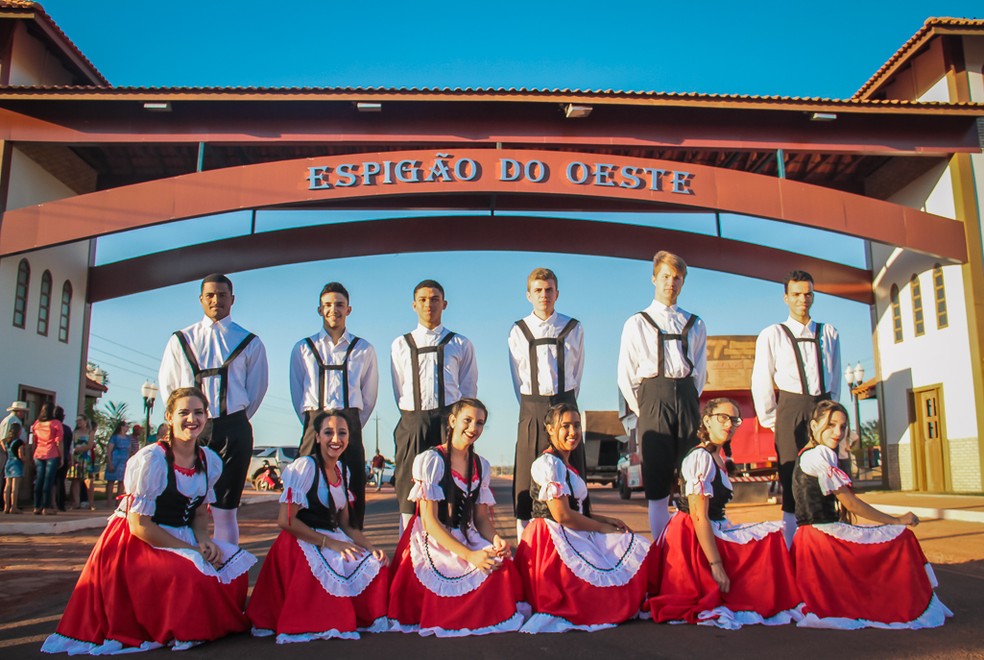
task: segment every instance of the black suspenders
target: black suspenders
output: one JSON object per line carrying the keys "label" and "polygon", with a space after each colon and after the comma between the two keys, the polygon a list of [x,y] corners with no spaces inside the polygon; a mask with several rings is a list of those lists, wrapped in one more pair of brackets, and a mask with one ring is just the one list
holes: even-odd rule
{"label": "black suspenders", "polygon": [[694,365],[689,356],[689,332],[692,328],[698,319],[697,315],[691,314],[680,334],[667,333],[662,330],[647,312],[643,311],[638,313],[657,331],[657,364],[658,368],[657,377],[665,377],[665,354],[664,343],[668,340],[678,340],[682,342],[682,352],[684,360],[688,366],[688,373],[683,377],[688,377],[692,375],[694,369]]}
{"label": "black suspenders", "polygon": [[328,371],[340,371],[342,380],[343,402],[343,408],[349,408],[348,360],[350,356],[360,339],[354,336],[347,349],[341,364],[326,364],[311,338],[306,338],[305,341],[313,355],[318,367],[318,400],[320,408],[324,410],[328,409],[326,398],[327,394],[326,381],[326,375]]}
{"label": "black suspenders", "polygon": [[793,345],[793,350],[800,378],[802,394],[809,395],[807,378],[804,361],[798,347],[799,343],[811,343],[816,345],[816,355],[820,389],[819,395],[826,394],[825,375],[825,370],[822,357],[822,346],[823,324],[817,322],[814,337],[810,338],[795,338],[791,331],[786,325],[781,323],[779,326],[785,333]]}
{"label": "black suspenders", "polygon": [[219,376],[219,395],[220,415],[224,417],[227,413],[227,392],[228,370],[230,365],[247,347],[256,336],[252,333],[248,334],[226,359],[221,366],[214,368],[202,369],[187,340],[182,331],[177,331],[173,334],[178,340],[182,350],[192,369],[196,385],[200,390],[205,378]]}
{"label": "black suspenders", "polygon": [[537,356],[537,347],[542,346],[557,345],[557,359],[558,385],[556,394],[561,394],[567,391],[566,385],[565,360],[565,340],[579,322],[575,319],[571,318],[556,338],[547,337],[535,339],[524,319],[516,322],[516,323],[529,344],[529,359],[531,370],[531,394],[539,397],[539,370]]}
{"label": "black suspenders", "polygon": [[410,348],[411,354],[412,380],[414,403],[414,411],[422,411],[422,399],[419,369],[419,354],[436,352],[437,358],[436,372],[438,404],[438,409],[443,409],[445,405],[444,356],[444,348],[454,337],[455,333],[449,331],[436,346],[418,348],[411,333],[404,334],[404,338]]}

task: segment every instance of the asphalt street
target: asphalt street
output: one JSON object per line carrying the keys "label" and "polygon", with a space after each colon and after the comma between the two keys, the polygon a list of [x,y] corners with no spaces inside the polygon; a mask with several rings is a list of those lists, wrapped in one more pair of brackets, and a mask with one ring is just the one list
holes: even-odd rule
{"label": "asphalt street", "polygon": [[[939,597],[956,615],[941,629],[918,631],[818,631],[786,626],[773,627],[751,626],[738,631],[723,631],[708,627],[632,622],[607,631],[533,636],[515,633],[456,639],[439,639],[392,633],[366,636],[357,641],[335,640],[277,646],[272,639],[253,639],[246,635],[233,636],[184,652],[186,657],[237,660],[244,658],[310,658],[319,657],[372,659],[415,658],[557,658],[565,660],[609,658],[766,658],[770,657],[823,658],[984,658],[984,524],[940,520],[923,522],[916,531],[940,581]],[[0,536],[0,659],[41,658],[40,645],[46,635],[53,632],[79,572],[100,530],[92,530],[49,536]],[[262,560],[278,532],[274,522],[277,502],[272,496],[240,509],[243,545]],[[367,532],[376,543],[391,553],[396,543],[396,501],[389,487],[380,494],[370,493],[367,509]],[[590,491],[597,512],[620,517],[637,530],[646,529],[644,501],[638,496],[628,502],[620,501],[613,490],[595,487]],[[496,517],[502,533],[515,536],[509,503],[510,481],[496,479]],[[735,522],[774,519],[779,515],[775,505],[732,506],[728,512]],[[852,576],[831,575],[832,584]],[[148,657],[162,657],[170,651],[158,650]],[[251,584],[258,573],[259,565],[251,573]]]}

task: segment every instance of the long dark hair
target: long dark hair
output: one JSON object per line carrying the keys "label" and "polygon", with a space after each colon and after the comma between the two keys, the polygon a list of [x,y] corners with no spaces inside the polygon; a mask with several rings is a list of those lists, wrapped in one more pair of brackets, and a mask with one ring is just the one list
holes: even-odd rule
{"label": "long dark hair", "polygon": [[36,422],[46,422],[52,420],[51,411],[51,404],[45,402],[40,408]]}
{"label": "long dark hair", "polygon": [[463,398],[452,405],[448,415],[449,421],[444,446],[444,450],[447,466],[442,484],[448,508],[448,521],[453,520],[453,512],[461,507],[458,529],[465,534],[474,517],[474,509],[481,486],[472,496],[471,487],[474,465],[476,461],[473,444],[469,445],[466,461],[465,485],[467,489],[465,495],[459,495],[459,490],[453,480],[451,466],[451,452],[454,429],[450,423],[450,416],[458,417],[465,407],[472,407],[482,411],[485,415],[485,420],[488,421],[488,410],[484,403],[476,398]]}
{"label": "long dark hair", "polygon": [[[198,387],[186,387],[173,390],[168,397],[165,407],[165,416],[170,418],[174,412],[178,399],[189,397],[198,398],[202,403],[207,415],[209,403],[205,394]],[[169,434],[166,440],[159,440],[165,451],[166,459],[169,465],[173,465],[174,461],[173,449],[171,442],[174,436],[173,426],[168,421]],[[196,442],[195,463],[194,468],[196,473],[204,471],[205,467],[203,462],[202,453],[199,448],[197,439]],[[125,422],[120,422],[114,431],[114,435],[118,433]]]}
{"label": "long dark hair", "polygon": [[[347,430],[351,433],[348,420],[341,410],[332,409],[319,413],[315,418],[313,424],[315,431],[315,449],[311,454],[315,461],[318,471],[325,483],[328,495],[328,516],[330,527],[334,529],[339,526],[333,498],[331,492],[331,485],[328,478],[321,450],[317,443],[317,436],[325,422],[330,418],[339,418],[345,422]],[[340,471],[343,489],[343,501],[348,509],[348,475],[343,462]]]}
{"label": "long dark hair", "polygon": [[[704,405],[700,417],[700,421],[696,435],[699,444],[710,442],[709,434],[703,422],[703,418],[714,414],[714,410],[719,406],[725,404],[730,404],[740,413],[740,405],[734,400],[727,397],[718,397],[707,401]],[[726,471],[729,476],[733,476],[738,472],[732,458],[732,439],[730,436],[723,446],[725,457],[725,465]]]}
{"label": "long dark hair", "polygon": [[[577,413],[580,418],[580,413],[576,405],[568,402],[562,402],[553,405],[548,409],[544,416],[543,422],[545,426],[557,427],[563,415],[572,412]],[[550,446],[546,451],[554,450],[555,453],[557,449],[553,444],[553,437],[548,431],[548,435]]]}
{"label": "long dark hair", "polygon": [[[819,436],[826,427],[835,411],[842,413],[847,421],[844,433],[850,433],[849,418],[847,410],[843,405],[836,401],[830,400],[821,400],[815,407],[810,419],[810,438],[803,451],[816,447],[820,445]],[[840,521],[850,524],[855,522],[855,516],[849,511],[837,499],[836,503],[839,511]],[[818,426],[818,432],[814,433],[813,426],[815,422]]]}

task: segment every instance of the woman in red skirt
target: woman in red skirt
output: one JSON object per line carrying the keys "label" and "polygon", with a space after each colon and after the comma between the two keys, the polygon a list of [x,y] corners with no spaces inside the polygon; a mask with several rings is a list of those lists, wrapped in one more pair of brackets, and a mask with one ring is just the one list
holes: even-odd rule
{"label": "woman in red skirt", "polygon": [[130,460],[125,478],[126,494],[88,559],[55,633],[46,639],[42,652],[101,655],[146,650],[167,646],[180,650],[250,628],[243,611],[248,585],[247,571],[257,560],[239,547],[210,539],[207,504],[215,501],[213,487],[222,470],[221,459],[212,451],[197,445],[207,417],[207,401],[198,388],[181,388],[170,393],[164,416],[171,428],[170,441],[146,446]]}
{"label": "woman in red skirt", "polygon": [[277,635],[277,644],[334,638],[359,639],[359,632],[382,632],[388,629],[387,610],[388,575],[385,554],[370,543],[363,534],[349,524],[349,505],[354,499],[347,486],[350,476],[339,460],[349,443],[348,423],[340,411],[327,411],[315,418],[316,443],[314,455],[297,458],[283,473],[284,492],[282,496],[278,524],[282,529],[265,560],[247,610],[255,636]]}
{"label": "woman in red skirt", "polygon": [[516,559],[534,613],[521,631],[529,633],[562,632],[573,629],[589,631],[612,627],[622,622],[638,617],[646,597],[649,541],[631,531],[622,521],[595,514],[589,516],[582,513],[587,491],[586,483],[569,464],[570,454],[582,440],[580,416],[575,406],[563,402],[549,408],[545,422],[551,445],[531,466],[533,519],[524,531]]}
{"label": "woman in red skirt", "polygon": [[[941,626],[952,613],[935,595],[936,578],[915,536],[906,526],[918,526],[919,519],[910,512],[897,517],[883,513],[862,501],[851,490],[851,478],[837,466],[838,441],[848,432],[848,415],[842,404],[823,400],[817,405],[810,422],[811,440],[800,454],[794,471],[793,482],[798,527],[792,547],[797,581],[804,600],[806,615],[798,625],[804,627],[851,629],[866,628],[915,629]],[[879,526],[859,526],[850,524],[851,514],[876,522]]]}
{"label": "woman in red skirt", "polygon": [[751,624],[780,625],[799,620],[801,602],[789,554],[783,539],[781,520],[736,526],[725,517],[725,506],[732,496],[732,489],[721,451],[742,422],[739,407],[732,399],[718,398],[705,403],[698,435],[699,444],[684,457],[680,472],[680,493],[676,513],[666,528],[659,547],[660,567],[657,595],[649,600],[649,607],[655,622],[685,622],[734,629]]}
{"label": "woman in red skirt", "polygon": [[522,583],[511,559],[509,546],[497,533],[491,515],[494,499],[490,485],[490,463],[475,453],[473,445],[482,433],[487,417],[487,409],[479,400],[465,398],[453,405],[449,417],[449,438],[445,444],[423,452],[414,459],[412,470],[414,484],[408,499],[417,502],[417,510],[397,546],[389,599],[390,630],[448,637],[517,631],[523,623],[527,609],[522,597]]}

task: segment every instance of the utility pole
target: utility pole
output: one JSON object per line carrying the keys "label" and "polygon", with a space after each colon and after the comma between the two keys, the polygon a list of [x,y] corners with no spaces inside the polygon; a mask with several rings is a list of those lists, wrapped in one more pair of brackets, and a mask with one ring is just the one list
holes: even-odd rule
{"label": "utility pole", "polygon": [[374,416],[375,424],[375,450],[378,455],[379,452],[379,421],[380,419],[378,413]]}

